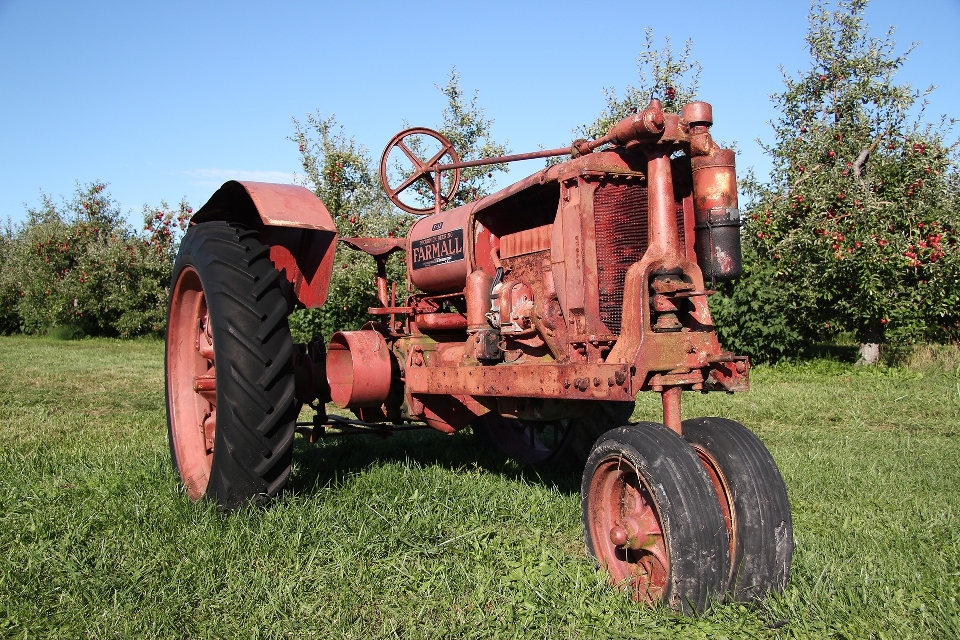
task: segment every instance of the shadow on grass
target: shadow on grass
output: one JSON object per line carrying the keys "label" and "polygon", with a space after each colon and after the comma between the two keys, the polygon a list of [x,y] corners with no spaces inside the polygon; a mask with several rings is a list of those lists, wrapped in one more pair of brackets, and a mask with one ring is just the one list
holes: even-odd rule
{"label": "shadow on grass", "polygon": [[[294,449],[294,462],[296,469],[288,484],[289,489],[297,493],[311,494],[321,487],[341,485],[344,477],[355,474],[374,464],[410,463],[425,467],[435,466],[452,470],[477,469],[512,480],[547,486],[567,495],[579,494],[582,469],[565,466],[536,466],[522,465],[507,458],[499,452],[485,448],[469,429],[450,436],[428,429],[420,431],[402,432],[386,437],[372,435],[332,437],[323,439],[319,444],[308,444],[298,436]],[[798,362],[815,370],[818,363],[853,364],[858,358],[858,346],[854,344],[818,344],[811,346],[810,354]],[[923,362],[952,362],[945,370],[956,371],[958,346],[927,349],[921,354]]]}
{"label": "shadow on grass", "polygon": [[856,362],[859,356],[859,345],[816,344],[811,346],[808,356],[800,361],[809,361],[819,359],[824,359],[831,360],[843,363],[851,363]]}
{"label": "shadow on grass", "polygon": [[523,465],[484,447],[468,428],[450,436],[430,429],[419,431],[403,432],[387,437],[371,435],[332,436],[312,445],[298,437],[295,441],[293,457],[297,470],[288,483],[288,488],[297,493],[309,494],[326,485],[337,486],[347,477],[373,465],[388,463],[416,464],[424,467],[437,466],[452,470],[478,469],[510,479],[549,486],[566,495],[579,495],[582,469],[574,469],[571,464],[537,466]]}

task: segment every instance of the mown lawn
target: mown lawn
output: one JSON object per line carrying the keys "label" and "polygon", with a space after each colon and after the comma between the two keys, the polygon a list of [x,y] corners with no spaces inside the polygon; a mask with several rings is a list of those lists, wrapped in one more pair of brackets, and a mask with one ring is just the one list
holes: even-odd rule
{"label": "mown lawn", "polygon": [[[684,394],[684,416],[721,415],[744,421],[765,441],[783,471],[792,503],[797,547],[788,591],[757,609],[719,604],[697,620],[638,606],[608,587],[582,546],[577,474],[539,474],[478,450],[469,432],[450,437],[428,432],[326,441],[322,446],[297,445],[291,490],[267,508],[222,515],[212,507],[187,501],[169,464],[163,401],[161,343],[1,337],[0,346],[0,635],[7,637],[327,637],[372,638],[389,637],[898,638],[960,638],[960,368],[954,356],[910,368],[869,370],[823,361],[798,366],[754,369],[752,392],[733,396]],[[642,398],[635,417],[656,418],[655,398]]]}

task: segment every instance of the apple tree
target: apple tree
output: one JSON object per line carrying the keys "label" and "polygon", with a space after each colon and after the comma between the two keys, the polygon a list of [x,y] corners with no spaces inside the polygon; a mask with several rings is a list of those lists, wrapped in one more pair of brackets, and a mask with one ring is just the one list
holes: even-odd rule
{"label": "apple tree", "polygon": [[[789,302],[791,308],[755,310],[791,324],[809,340],[827,339],[841,332],[853,332],[860,344],[861,363],[876,363],[880,344],[957,339],[960,334],[960,196],[956,142],[949,142],[952,121],[925,124],[926,97],[934,88],[921,92],[895,81],[912,48],[898,54],[892,28],[882,37],[871,36],[863,17],[867,0],[840,2],[834,10],[823,4],[812,6],[806,40],[811,59],[810,69],[785,78],[785,90],[772,96],[780,114],[774,123],[775,141],[766,148],[774,163],[768,182],[747,179],[743,186],[749,201],[745,218],[746,257],[753,256],[755,275],[768,279],[766,286],[777,290],[771,297]],[[735,287],[757,289],[749,275]]]}
{"label": "apple tree", "polygon": [[697,95],[702,67],[692,56],[693,41],[688,38],[681,53],[674,52],[670,36],[665,37],[663,47],[657,48],[653,29],[648,27],[637,58],[638,84],[627,86],[620,95],[614,88],[605,88],[606,106],[593,122],[577,128],[576,133],[588,139],[593,139],[603,136],[610,127],[629,115],[645,108],[654,94],[660,99],[665,110],[677,114],[686,103],[697,99]]}

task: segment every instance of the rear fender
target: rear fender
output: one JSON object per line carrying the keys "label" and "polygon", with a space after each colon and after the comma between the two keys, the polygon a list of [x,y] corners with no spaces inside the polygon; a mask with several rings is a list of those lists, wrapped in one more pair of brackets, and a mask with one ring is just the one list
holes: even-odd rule
{"label": "rear fender", "polygon": [[262,242],[270,247],[270,259],[292,287],[296,299],[307,308],[320,307],[326,299],[334,262],[337,230],[329,212],[321,200],[312,192],[301,186],[244,181],[228,181],[214,193],[210,200],[199,209],[191,220],[191,225],[212,221],[236,222],[258,231]]}

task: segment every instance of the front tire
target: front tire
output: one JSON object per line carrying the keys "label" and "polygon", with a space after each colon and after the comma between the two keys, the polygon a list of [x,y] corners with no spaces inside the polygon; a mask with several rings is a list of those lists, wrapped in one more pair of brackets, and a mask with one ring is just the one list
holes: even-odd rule
{"label": "front tire", "polygon": [[291,359],[293,347],[287,322],[288,304],[280,288],[280,275],[269,258],[269,248],[259,242],[257,233],[239,225],[211,221],[190,228],[182,243],[173,270],[165,358],[168,433],[172,459],[190,499],[208,498],[230,510],[248,503],[261,503],[276,495],[286,483],[291,467],[294,426],[297,410]]}
{"label": "front tire", "polygon": [[730,532],[731,565],[727,588],[735,600],[743,602],[761,599],[768,592],[782,593],[788,579],[794,545],[791,512],[784,482],[774,460],[759,438],[743,425],[732,420],[715,417],[689,419],[682,422],[682,434],[693,448],[710,478]]}
{"label": "front tire", "polygon": [[729,549],[727,532],[720,509],[709,480],[691,447],[664,426],[654,422],[610,430],[596,443],[587,461],[581,488],[582,515],[586,544],[589,551],[609,573],[611,582],[628,590],[635,601],[653,604],[658,603],[688,614],[706,609],[712,597],[721,597],[729,574]]}

